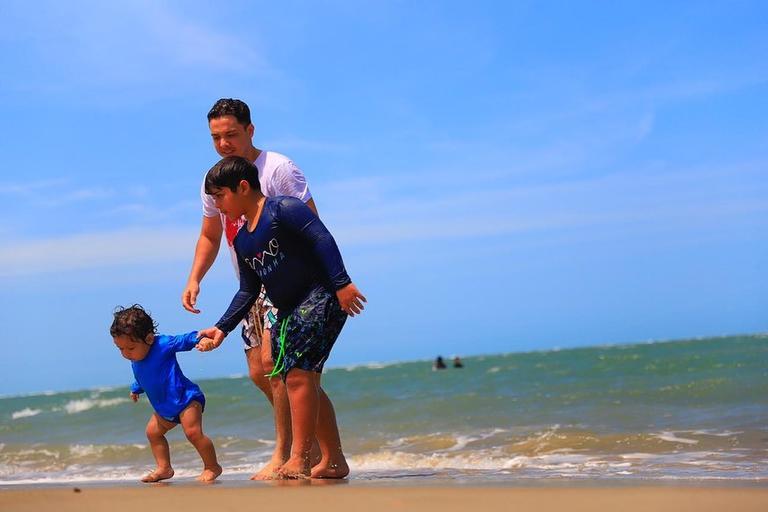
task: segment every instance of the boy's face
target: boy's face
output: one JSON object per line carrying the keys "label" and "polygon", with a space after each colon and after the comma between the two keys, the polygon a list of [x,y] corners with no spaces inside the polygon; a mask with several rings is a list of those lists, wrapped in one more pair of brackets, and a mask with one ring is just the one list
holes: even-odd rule
{"label": "boy's face", "polygon": [[235,117],[230,115],[220,117],[212,119],[209,123],[209,127],[214,146],[217,153],[222,157],[235,156],[246,157],[246,153],[252,146],[252,139],[254,131],[252,123],[246,127],[239,123]]}
{"label": "boy's face", "polygon": [[233,221],[239,219],[245,212],[243,205],[244,196],[241,185],[236,192],[226,187],[214,189],[212,195],[216,207],[228,218]]}
{"label": "boy's face", "polygon": [[120,335],[113,338],[115,344],[120,351],[123,357],[132,361],[141,361],[146,357],[151,347],[151,343],[155,340],[151,333],[147,338],[146,342],[126,335]]}

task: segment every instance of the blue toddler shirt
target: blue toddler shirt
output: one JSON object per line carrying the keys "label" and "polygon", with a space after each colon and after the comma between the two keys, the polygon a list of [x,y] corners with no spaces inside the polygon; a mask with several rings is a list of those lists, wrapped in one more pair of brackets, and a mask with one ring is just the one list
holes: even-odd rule
{"label": "blue toddler shirt", "polygon": [[145,392],[151,404],[158,415],[169,421],[179,422],[178,416],[193,400],[197,400],[204,406],[205,398],[198,385],[189,380],[182,372],[176,358],[176,352],[189,351],[197,344],[197,330],[189,333],[180,335],[155,335],[154,341],[146,357],[140,361],[132,361],[132,368],[136,381],[131,385],[131,392],[137,394]]}

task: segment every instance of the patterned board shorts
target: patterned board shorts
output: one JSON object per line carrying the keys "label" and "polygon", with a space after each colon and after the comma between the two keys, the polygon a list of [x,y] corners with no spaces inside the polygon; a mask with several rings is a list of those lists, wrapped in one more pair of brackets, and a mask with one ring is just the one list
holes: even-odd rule
{"label": "patterned board shorts", "polygon": [[243,321],[243,325],[241,334],[244,344],[244,350],[249,350],[252,348],[260,346],[262,341],[262,334],[264,329],[271,329],[276,322],[278,311],[267,296],[263,285],[258,298]]}
{"label": "patterned board shorts", "polygon": [[348,316],[341,308],[335,294],[320,286],[312,290],[298,306],[285,314],[278,315],[278,320],[272,327],[272,354],[276,372],[285,379],[289,371],[294,368],[321,373],[324,365],[337,338]]}

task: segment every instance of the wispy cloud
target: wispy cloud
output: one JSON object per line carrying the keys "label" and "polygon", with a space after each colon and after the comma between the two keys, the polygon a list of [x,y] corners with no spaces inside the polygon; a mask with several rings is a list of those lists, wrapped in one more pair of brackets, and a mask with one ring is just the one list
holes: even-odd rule
{"label": "wispy cloud", "polygon": [[0,27],[6,34],[0,43],[18,48],[24,48],[25,60],[14,66],[28,68],[26,72],[9,74],[2,89],[26,92],[62,93],[76,90],[83,101],[98,99],[98,95],[89,95],[89,91],[103,95],[111,90],[127,91],[132,86],[152,85],[155,96],[167,94],[169,87],[175,84],[187,88],[200,84],[190,77],[205,73],[224,72],[251,76],[273,72],[265,56],[256,46],[257,37],[244,40],[225,30],[213,28],[203,16],[189,17],[183,11],[159,2],[140,0],[128,2],[81,2],[75,11],[68,5],[53,1],[38,5],[20,3],[5,8]]}
{"label": "wispy cloud", "polygon": [[267,140],[259,142],[261,146],[269,148],[279,152],[288,151],[309,151],[327,153],[348,153],[354,150],[354,146],[346,143],[333,142],[305,139],[298,137],[287,137],[285,138]]}
{"label": "wispy cloud", "polygon": [[94,268],[115,267],[137,264],[152,264],[171,261],[190,262],[198,233],[197,229],[169,227],[161,228],[136,228],[110,232],[102,232],[26,241],[6,242],[0,249],[0,278],[39,274],[78,271]]}
{"label": "wispy cloud", "polygon": [[43,191],[51,190],[62,186],[66,184],[68,180],[61,178],[54,179],[42,180],[19,183],[0,183],[0,195],[26,196]]}

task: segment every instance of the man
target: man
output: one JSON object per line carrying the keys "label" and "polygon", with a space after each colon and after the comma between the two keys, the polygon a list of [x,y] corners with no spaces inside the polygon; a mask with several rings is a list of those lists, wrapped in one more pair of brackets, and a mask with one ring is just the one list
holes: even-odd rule
{"label": "man", "polygon": [[[251,121],[249,107],[238,99],[219,99],[208,113],[209,127],[215,150],[221,157],[240,156],[253,163],[258,170],[261,189],[266,196],[292,196],[301,200],[317,214],[316,208],[302,171],[288,158],[275,152],[263,151],[253,146],[254,127]],[[251,311],[243,327],[243,337],[250,378],[274,406],[276,437],[276,447],[270,462],[251,478],[257,480],[274,478],[276,470],[289,458],[291,442],[290,414],[285,386],[280,378],[269,379],[264,376],[272,370],[270,328],[278,313],[262,289],[262,294]],[[195,306],[200,289],[200,283],[216,258],[223,233],[226,238],[236,273],[238,269],[232,241],[245,220],[230,221],[216,208],[213,198],[205,193],[204,182],[201,187],[201,198],[203,205],[203,221],[188,282],[182,296],[183,307],[193,313],[199,313]],[[311,476],[321,478],[344,478],[349,472],[346,460],[322,460],[313,467]],[[324,391],[320,389],[318,433],[338,431],[333,407]]]}

